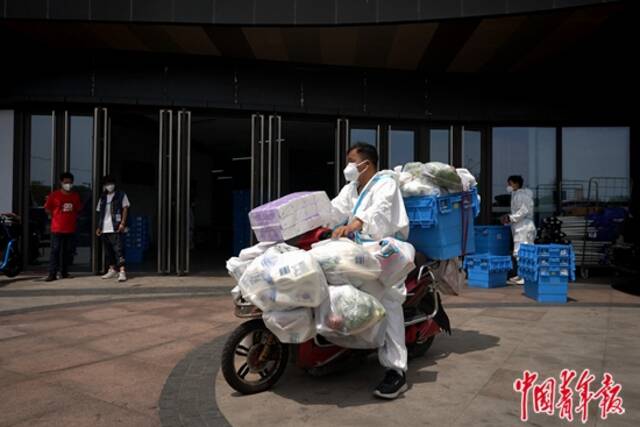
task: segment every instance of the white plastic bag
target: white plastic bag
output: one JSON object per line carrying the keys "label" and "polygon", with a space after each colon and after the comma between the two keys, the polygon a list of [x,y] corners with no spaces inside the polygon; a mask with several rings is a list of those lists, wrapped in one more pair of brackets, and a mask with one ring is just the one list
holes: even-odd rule
{"label": "white plastic bag", "polygon": [[291,251],[285,245],[286,252],[281,252],[280,245],[276,245],[254,260],[243,274],[239,283],[243,296],[250,301],[264,312],[302,307],[317,307],[328,295],[327,284],[321,267],[309,253],[298,249]]}
{"label": "white plastic bag", "polygon": [[384,344],[386,328],[386,320],[385,318],[371,327],[357,334],[347,336],[332,334],[326,338],[327,340],[334,344],[345,348],[358,349],[372,349],[381,347]]}
{"label": "white plastic bag", "polygon": [[381,272],[380,264],[377,259],[362,246],[346,238],[339,238],[341,239],[324,240],[314,244],[309,252],[319,263],[326,277],[328,283],[334,285],[342,285],[348,283],[358,287],[365,281],[374,280],[378,278]]}
{"label": "white plastic bag", "polygon": [[368,329],[383,319],[385,315],[385,310],[381,303],[374,297],[357,289],[351,285],[329,286],[329,298],[315,309],[316,329],[322,335],[326,337],[337,336],[355,335]]}
{"label": "white plastic bag", "polygon": [[460,177],[453,166],[439,162],[429,162],[424,165],[422,169],[423,175],[429,178],[430,181],[436,185],[441,187],[453,193],[462,191],[463,189],[462,182]]}
{"label": "white plastic bag", "polygon": [[463,191],[468,191],[472,188],[476,187],[477,183],[476,179],[467,169],[463,168],[459,168],[455,170],[462,181]]}
{"label": "white plastic bag", "polygon": [[241,250],[238,256],[239,260],[245,261],[252,260],[261,255],[268,249],[276,244],[276,242],[261,242],[253,246]]}
{"label": "white plastic bag", "polygon": [[286,311],[275,311],[264,313],[262,317],[265,324],[269,330],[275,334],[282,343],[290,343],[295,344],[304,342],[314,337],[316,332],[312,309],[308,308],[299,308]]}
{"label": "white plastic bag", "polygon": [[386,238],[377,242],[371,243],[367,243],[363,246],[379,261],[381,268],[381,273],[378,279],[386,288],[390,287],[401,281],[405,280],[407,275],[415,268],[414,260],[415,256],[415,248],[410,243],[401,241],[394,238]]}
{"label": "white plastic bag", "polygon": [[[238,257],[231,257],[226,262],[226,267],[229,274],[232,277],[238,282],[246,269],[252,261],[252,260],[261,255],[268,249],[277,244],[274,242],[262,242],[244,249],[240,252]],[[288,247],[295,251],[296,248],[292,247]],[[286,246],[282,246],[282,250],[285,250]]]}
{"label": "white plastic bag", "polygon": [[416,178],[420,176],[422,174],[422,170],[423,164],[420,162],[410,162],[405,164],[402,170],[402,171],[410,174]]}

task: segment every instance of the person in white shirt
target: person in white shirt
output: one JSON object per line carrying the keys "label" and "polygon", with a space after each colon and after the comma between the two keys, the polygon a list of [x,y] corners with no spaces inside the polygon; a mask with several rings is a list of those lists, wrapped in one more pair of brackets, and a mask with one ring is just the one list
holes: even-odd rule
{"label": "person in white shirt", "polygon": [[121,191],[116,191],[115,186],[115,180],[108,175],[103,178],[103,191],[96,209],[98,213],[98,226],[96,230],[96,235],[102,238],[107,261],[109,267],[107,272],[101,277],[105,279],[117,278],[119,282],[123,282],[127,280],[122,235],[125,231],[130,203],[126,194]]}
{"label": "person in white shirt", "polygon": [[[514,174],[507,179],[507,191],[511,196],[511,214],[503,216],[502,223],[511,225],[514,245],[513,257],[518,261],[518,252],[521,244],[531,244],[535,242],[536,232],[535,224],[533,220],[534,216],[534,205],[533,192],[527,188],[523,188],[524,181],[522,177]],[[520,285],[524,285],[524,279],[516,275],[508,280],[508,284]]]}
{"label": "person in white shirt", "polygon": [[[333,225],[337,225],[333,233],[333,238],[346,237],[357,235],[366,240],[380,240],[387,237],[393,237],[405,241],[409,233],[409,221],[402,196],[394,173],[388,170],[378,171],[378,154],[376,148],[368,144],[358,143],[351,146],[347,154],[347,166],[344,171],[345,178],[348,182],[332,201]],[[385,376],[374,392],[375,396],[388,399],[395,399],[408,388],[406,380],[407,362],[407,350],[405,342],[405,332],[404,317],[402,305],[406,296],[405,277],[387,291],[380,301],[385,308],[387,324],[384,343],[378,350],[379,361],[386,370]]]}

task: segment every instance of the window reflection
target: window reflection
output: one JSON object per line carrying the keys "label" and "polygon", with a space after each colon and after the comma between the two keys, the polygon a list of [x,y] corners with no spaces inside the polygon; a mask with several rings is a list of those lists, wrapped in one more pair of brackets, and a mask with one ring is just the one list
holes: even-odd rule
{"label": "window reflection", "polygon": [[430,134],[429,161],[438,161],[443,163],[450,164],[450,131],[447,129],[431,129]]}
{"label": "window reflection", "polygon": [[509,211],[511,196],[506,192],[507,178],[511,175],[521,175],[524,180],[524,186],[532,190],[534,194],[536,219],[552,215],[556,209],[554,197],[556,184],[556,143],[555,128],[521,127],[499,127],[492,130],[492,214],[496,218]]}
{"label": "window reflection", "polygon": [[48,217],[43,208],[47,196],[52,188],[52,156],[53,120],[52,115],[32,115],[30,122],[30,185],[29,192],[30,202],[29,217],[30,241],[29,264],[42,263],[48,261],[48,241],[50,233],[50,227]]}
{"label": "window reflection", "polygon": [[92,221],[93,210],[95,208],[92,196],[93,154],[92,138],[93,134],[93,117],[72,115],[69,120],[69,165],[70,171],[74,176],[74,188],[80,195],[83,205],[83,209],[78,217],[74,263],[74,270],[82,269],[87,271],[90,267],[91,251]]}
{"label": "window reflection", "polygon": [[463,135],[462,158],[462,167],[468,169],[476,178],[480,187],[482,184],[480,180],[481,174],[481,163],[482,133],[478,130],[465,130]]}
{"label": "window reflection", "polygon": [[389,135],[389,168],[392,168],[398,165],[403,165],[408,162],[412,162],[414,159],[414,132],[407,130],[390,130]]}
{"label": "window reflection", "polygon": [[[596,201],[603,202],[623,202],[628,200],[630,196],[630,185],[629,181],[630,171],[630,132],[628,127],[564,127],[562,131],[562,150],[563,154],[562,169],[563,173],[562,190],[563,205]],[[588,188],[591,180],[591,194]]]}
{"label": "window reflection", "polygon": [[350,145],[353,145],[357,143],[364,143],[372,145],[378,149],[377,140],[377,129],[352,128],[350,131]]}

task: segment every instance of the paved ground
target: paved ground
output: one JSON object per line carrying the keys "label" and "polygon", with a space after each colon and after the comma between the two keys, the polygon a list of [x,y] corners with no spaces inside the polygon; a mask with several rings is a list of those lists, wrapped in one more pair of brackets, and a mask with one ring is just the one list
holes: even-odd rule
{"label": "paved ground", "polygon": [[[247,426],[284,425],[388,425],[400,422],[406,425],[517,425],[518,400],[511,385],[524,369],[537,370],[542,376],[558,375],[561,368],[591,369],[599,381],[603,372],[609,370],[622,385],[626,416],[615,416],[597,425],[640,425],[640,299],[598,284],[571,284],[571,302],[564,306],[542,306],[522,296],[517,287],[488,290],[465,289],[461,296],[444,298],[454,327],[453,336],[439,336],[427,356],[412,362],[409,375],[411,388],[404,397],[394,402],[378,402],[369,393],[383,374],[374,357],[352,373],[314,379],[291,366],[274,391],[252,396],[237,396],[217,374],[217,359],[225,335],[239,323],[232,315],[230,298],[226,294],[232,282],[226,279],[157,277],[135,278],[123,286],[91,277],[46,284],[37,280],[0,281],[0,426],[222,425]],[[558,418],[537,415],[529,422],[533,425],[558,425]],[[596,425],[596,409],[593,405],[590,425]]]}

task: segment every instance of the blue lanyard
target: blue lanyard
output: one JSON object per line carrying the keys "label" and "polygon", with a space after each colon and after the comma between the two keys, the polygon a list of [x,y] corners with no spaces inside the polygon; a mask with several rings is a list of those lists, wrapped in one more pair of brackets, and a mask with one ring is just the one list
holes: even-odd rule
{"label": "blue lanyard", "polygon": [[352,216],[355,216],[356,213],[365,196],[369,191],[372,186],[381,179],[384,178],[389,178],[385,175],[382,176],[378,175],[373,178],[367,185],[364,190],[360,194],[354,207],[352,211]]}

